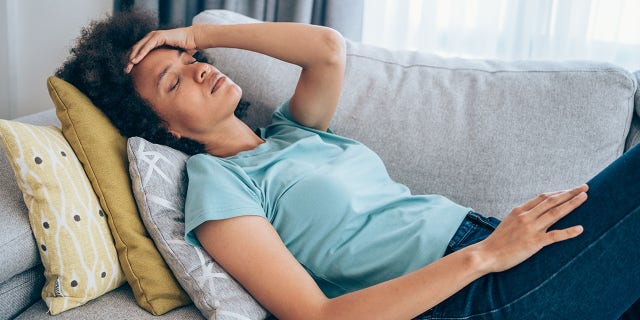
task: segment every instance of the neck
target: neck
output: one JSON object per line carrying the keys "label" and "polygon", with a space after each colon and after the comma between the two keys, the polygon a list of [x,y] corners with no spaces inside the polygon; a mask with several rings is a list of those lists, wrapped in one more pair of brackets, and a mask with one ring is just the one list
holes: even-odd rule
{"label": "neck", "polygon": [[230,125],[214,134],[209,138],[205,144],[205,151],[210,154],[219,157],[226,157],[233,156],[243,151],[253,150],[265,141],[262,138],[255,134],[245,123],[234,117],[238,121],[233,121]]}

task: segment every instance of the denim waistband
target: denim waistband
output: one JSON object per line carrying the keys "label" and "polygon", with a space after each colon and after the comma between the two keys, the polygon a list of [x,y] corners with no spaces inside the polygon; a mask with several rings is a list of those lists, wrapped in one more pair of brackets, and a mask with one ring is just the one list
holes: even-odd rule
{"label": "denim waistband", "polygon": [[456,251],[485,239],[487,237],[493,232],[500,222],[499,219],[492,217],[485,217],[473,211],[470,211],[465,218],[450,241],[447,248],[445,255]]}

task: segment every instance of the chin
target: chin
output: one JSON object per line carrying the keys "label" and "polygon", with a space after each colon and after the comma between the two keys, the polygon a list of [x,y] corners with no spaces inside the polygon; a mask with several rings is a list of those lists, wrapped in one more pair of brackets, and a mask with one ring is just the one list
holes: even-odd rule
{"label": "chin", "polygon": [[238,101],[239,101],[243,93],[242,88],[236,84],[234,82],[233,87],[237,93],[238,97]]}
{"label": "chin", "polygon": [[241,101],[242,95],[243,94],[242,90],[239,86],[235,85],[233,90],[235,91],[234,100],[236,105]]}

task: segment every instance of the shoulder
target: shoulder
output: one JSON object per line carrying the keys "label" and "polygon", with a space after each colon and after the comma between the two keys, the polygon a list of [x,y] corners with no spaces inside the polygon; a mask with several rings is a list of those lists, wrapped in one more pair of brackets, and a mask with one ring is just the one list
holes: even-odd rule
{"label": "shoulder", "polygon": [[[271,124],[267,128],[267,136],[276,132],[281,133],[281,130],[273,130],[276,129],[281,129],[287,127],[304,131],[305,132],[317,134],[333,134],[332,129],[322,130],[318,130],[318,129],[306,126],[298,122],[292,114],[290,104],[291,99],[288,99],[283,103],[273,112],[271,120]],[[292,131],[286,131],[289,133]]]}
{"label": "shoulder", "polygon": [[206,185],[216,184],[220,184],[226,181],[243,181],[248,179],[243,179],[244,173],[241,168],[232,162],[206,153],[202,153],[191,156],[187,161],[186,166],[187,174],[189,178],[189,185],[193,185],[199,183]]}

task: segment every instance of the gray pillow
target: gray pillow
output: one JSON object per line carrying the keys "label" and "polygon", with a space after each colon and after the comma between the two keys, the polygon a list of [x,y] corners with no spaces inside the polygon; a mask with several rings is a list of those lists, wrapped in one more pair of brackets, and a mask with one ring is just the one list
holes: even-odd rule
{"label": "gray pillow", "polygon": [[184,201],[187,185],[185,166],[188,156],[180,151],[164,146],[151,143],[139,137],[133,137],[128,140],[128,155],[130,163],[130,172],[134,194],[143,221],[155,244],[181,285],[207,319],[264,319],[268,313],[220,266],[202,249],[190,245],[184,239]]}

